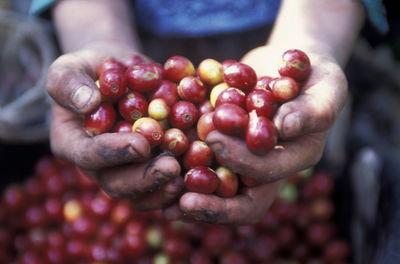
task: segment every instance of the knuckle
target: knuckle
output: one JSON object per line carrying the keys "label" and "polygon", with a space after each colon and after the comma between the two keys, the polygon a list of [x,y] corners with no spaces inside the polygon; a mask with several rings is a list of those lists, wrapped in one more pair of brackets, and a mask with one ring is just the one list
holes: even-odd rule
{"label": "knuckle", "polygon": [[253,169],[253,167],[249,165],[251,161],[249,160],[247,156],[243,156],[240,151],[226,151],[222,157],[221,155],[222,161],[222,165],[231,169],[236,172],[247,171]]}
{"label": "knuckle", "polygon": [[47,88],[50,89],[58,84],[60,79],[62,79],[62,77],[67,75],[66,65],[67,57],[70,55],[62,55],[56,59],[50,66],[48,71],[47,82]]}
{"label": "knuckle", "polygon": [[100,185],[104,191],[112,197],[116,199],[122,199],[134,196],[134,194],[131,189],[129,185],[125,184],[119,179],[115,179],[112,177],[101,177],[100,180]]}
{"label": "knuckle", "polygon": [[58,99],[64,98],[66,92],[64,87],[68,87],[68,84],[70,76],[72,76],[71,71],[70,69],[63,67],[60,66],[56,64],[53,64],[49,69],[46,84],[46,88],[49,94],[52,98],[57,100]]}
{"label": "knuckle", "polygon": [[72,162],[76,164],[82,168],[90,170],[95,170],[99,169],[98,162],[97,164],[96,159],[93,154],[93,145],[95,145],[93,142],[92,138],[89,138],[85,139],[79,140],[79,142],[75,142],[65,147],[63,147],[61,151],[64,151],[65,153]]}
{"label": "knuckle", "polygon": [[305,116],[310,119],[310,123],[312,128],[317,132],[325,131],[331,127],[335,121],[337,116],[337,111],[332,107],[336,104],[330,99],[327,100],[325,104],[322,105],[316,102],[311,108],[311,110],[307,112],[309,112],[310,113]]}
{"label": "knuckle", "polygon": [[81,152],[76,147],[72,147],[70,150],[70,154],[68,156],[69,159],[73,161],[74,164],[76,164],[84,169],[97,169],[90,165],[90,162],[91,164],[89,157],[86,153],[85,151]]}
{"label": "knuckle", "polygon": [[177,182],[176,183],[175,181],[168,184],[165,189],[165,195],[166,199],[175,199],[181,192],[184,186],[183,187],[183,183]]}
{"label": "knuckle", "polygon": [[318,116],[318,119],[323,129],[327,129],[331,126],[332,126],[336,118],[336,113],[329,108],[330,109],[325,109],[320,112]]}

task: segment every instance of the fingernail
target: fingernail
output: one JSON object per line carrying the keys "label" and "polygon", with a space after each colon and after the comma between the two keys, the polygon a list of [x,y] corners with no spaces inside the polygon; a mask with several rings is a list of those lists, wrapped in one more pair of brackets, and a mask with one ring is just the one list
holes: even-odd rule
{"label": "fingernail", "polygon": [[282,128],[283,135],[287,137],[291,137],[299,135],[301,131],[301,126],[302,126],[300,117],[299,113],[295,112],[296,113],[291,113],[287,115],[284,119],[283,123]]}
{"label": "fingernail", "polygon": [[135,159],[140,159],[144,157],[136,150],[136,148],[131,145],[128,146],[128,151],[132,156]]}
{"label": "fingernail", "polygon": [[84,86],[79,87],[74,93],[72,96],[72,104],[76,107],[74,108],[80,109],[86,106],[90,99],[93,93],[93,89],[92,89],[89,87],[84,85]]}
{"label": "fingernail", "polygon": [[172,180],[168,183],[166,184],[165,188],[165,192],[168,193],[173,194],[177,194],[181,190],[183,186],[183,182],[181,178],[180,177],[176,177],[176,178]]}
{"label": "fingernail", "polygon": [[148,154],[143,151],[143,148],[140,147],[140,145],[138,149],[138,144],[136,140],[134,138],[130,138],[128,142],[130,144],[127,149],[133,158],[135,162],[144,162],[148,160]]}

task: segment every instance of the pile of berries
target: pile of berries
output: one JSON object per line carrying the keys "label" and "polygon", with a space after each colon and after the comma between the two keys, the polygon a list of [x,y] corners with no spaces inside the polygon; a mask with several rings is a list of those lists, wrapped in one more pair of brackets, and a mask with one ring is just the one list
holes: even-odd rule
{"label": "pile of berries", "polygon": [[47,157],[40,160],[32,176],[20,183],[15,183],[6,187],[0,197],[0,263],[33,264],[60,264],[99,263],[116,264],[126,263],[149,264],[231,264],[238,263],[245,264],[258,263],[281,264],[343,264],[350,263],[350,252],[348,243],[340,237],[340,233],[333,220],[334,206],[331,198],[334,187],[334,180],[330,173],[322,171],[295,174],[289,178],[267,214],[256,225],[236,226],[223,226],[198,223],[170,222],[165,220],[160,211],[139,212],[132,209],[130,201],[113,199],[97,187],[96,183],[79,172],[73,165],[58,159]]}
{"label": "pile of berries", "polygon": [[98,86],[103,98],[103,103],[92,113],[84,118],[83,127],[89,136],[93,136],[107,132],[138,132],[147,139],[155,154],[162,151],[170,152],[182,161],[185,177],[185,185],[188,190],[201,193],[214,193],[223,197],[230,197],[236,194],[242,180],[247,175],[238,176],[216,160],[210,147],[204,142],[208,134],[214,130],[244,139],[249,150],[258,155],[262,155],[274,148],[278,141],[277,129],[271,121],[280,104],[292,99],[299,94],[303,81],[309,76],[311,69],[310,60],[303,51],[294,49],[285,51],[282,57],[282,62],[278,69],[280,76],[275,78],[264,76],[258,77],[251,67],[238,61],[228,60],[221,62],[211,59],[204,59],[196,69],[189,59],[181,56],[174,56],[166,60],[163,66],[154,62],[145,62],[143,58],[137,55],[133,56],[128,64],[124,64],[113,58],[106,58],[97,68]]}

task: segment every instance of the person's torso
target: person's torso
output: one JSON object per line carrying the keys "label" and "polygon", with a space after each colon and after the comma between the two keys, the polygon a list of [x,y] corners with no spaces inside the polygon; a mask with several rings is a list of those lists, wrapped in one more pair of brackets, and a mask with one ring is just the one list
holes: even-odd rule
{"label": "person's torso", "polygon": [[170,36],[204,36],[225,33],[237,32],[254,28],[273,21],[275,19],[279,6],[280,0],[177,0],[135,0],[135,14],[137,22],[140,27],[157,35]]}

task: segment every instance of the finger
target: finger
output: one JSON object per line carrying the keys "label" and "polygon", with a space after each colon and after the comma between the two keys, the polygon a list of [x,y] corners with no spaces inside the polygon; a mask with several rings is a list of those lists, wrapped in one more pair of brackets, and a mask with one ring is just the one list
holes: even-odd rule
{"label": "finger", "polygon": [[181,209],[180,207],[179,200],[174,203],[163,209],[163,215],[167,221],[177,221],[192,222],[196,222],[196,220],[190,215],[185,214]]}
{"label": "finger", "polygon": [[[174,157],[168,156],[163,154],[157,157],[152,161],[145,163],[108,168],[100,171],[96,176],[101,187],[109,194],[113,197],[118,198],[138,199],[139,198],[150,193],[154,193],[162,188],[166,183],[175,178],[180,176],[180,166]],[[176,186],[172,185],[167,187],[165,197],[169,199],[176,194]],[[172,182],[173,184],[177,182]]]}
{"label": "finger", "polygon": [[180,203],[175,203],[170,206],[164,209],[163,211],[163,215],[167,221],[173,221],[182,220],[184,216],[183,211],[180,209],[179,204]]}
{"label": "finger", "polygon": [[86,114],[92,112],[99,104],[101,100],[101,95],[95,83],[96,78],[95,67],[101,60],[101,56],[97,55],[93,52],[87,51],[80,51],[80,52],[63,55],[56,59],[49,68],[46,86],[51,97],[60,105],[77,113]]}
{"label": "finger", "polygon": [[[324,61],[322,62],[315,62],[319,67],[314,67],[311,75],[302,89],[299,96],[292,100],[280,106],[274,118],[274,122],[279,132],[280,137],[284,139],[288,139],[311,133],[318,133],[328,130],[336,119],[344,105],[347,92],[347,82],[345,76],[339,66],[331,62]],[[320,67],[321,63],[325,66]]]}
{"label": "finger", "polygon": [[248,188],[245,193],[231,198],[222,198],[215,195],[211,195],[195,193],[192,192],[186,193],[180,198],[180,208],[186,218],[191,218],[196,221],[205,222],[215,224],[233,224],[237,225],[248,224],[255,224],[261,219],[272,203],[278,192],[280,187],[283,183],[283,181],[279,181],[277,182],[263,185],[252,188]]}
{"label": "finger", "polygon": [[223,164],[231,169],[235,172],[244,176],[248,176],[261,183],[269,183],[289,176],[294,173],[310,167],[317,163],[321,157],[322,153],[325,134],[323,133],[307,135],[298,138],[294,141],[287,141],[281,142],[279,146],[271,150],[262,156],[254,154],[248,149],[246,143],[242,140],[236,137],[227,136],[216,131],[212,131],[206,138],[206,142],[212,149],[217,156],[221,159]]}
{"label": "finger", "polygon": [[151,155],[151,149],[147,140],[141,135],[137,133],[105,133],[93,137],[89,137],[82,128],[82,123],[78,116],[56,105],[53,108],[53,121],[51,125],[51,146],[53,153],[70,161],[82,168],[94,170],[128,163],[135,161],[140,161],[145,160]]}
{"label": "finger", "polygon": [[138,199],[133,200],[132,203],[135,209],[140,210],[153,210],[163,208],[169,205],[176,200],[184,187],[183,182],[183,177],[177,176],[168,182],[158,190],[152,193],[147,194],[142,197]]}

